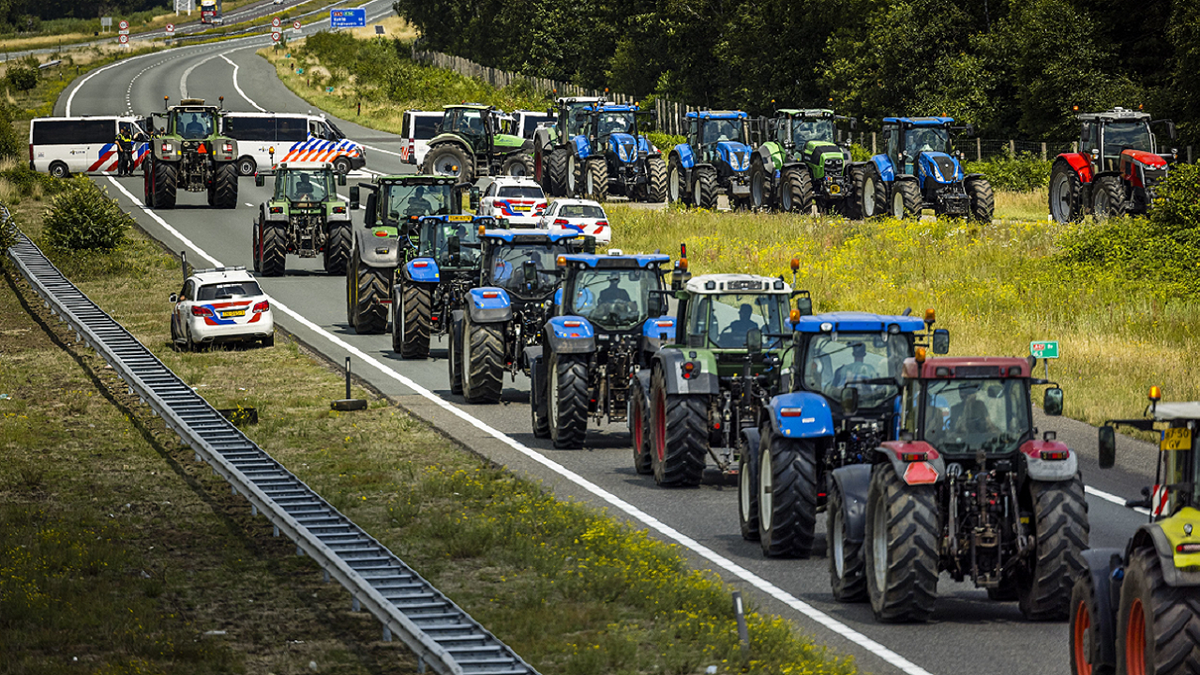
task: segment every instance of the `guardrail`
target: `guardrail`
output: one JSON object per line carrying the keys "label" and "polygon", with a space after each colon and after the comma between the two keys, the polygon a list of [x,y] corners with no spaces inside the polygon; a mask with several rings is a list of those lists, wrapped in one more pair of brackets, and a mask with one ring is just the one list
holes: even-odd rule
{"label": "guardrail", "polygon": [[[324,571],[326,581],[333,577],[352,594],[352,609],[365,608],[383,624],[383,641],[390,641],[394,633],[418,656],[419,672],[424,672],[426,662],[442,675],[537,675],[533,668],[402,561],[267,454],[180,379],[136,339],[63,276],[25,235],[16,231],[16,244],[6,252],[46,306],[101,356],[153,412],[195,452],[196,461],[205,461],[251,503],[252,515],[262,514],[274,524],[276,537],[281,531],[297,544],[297,554],[311,556]],[[0,205],[0,228],[15,228],[8,210]]]}

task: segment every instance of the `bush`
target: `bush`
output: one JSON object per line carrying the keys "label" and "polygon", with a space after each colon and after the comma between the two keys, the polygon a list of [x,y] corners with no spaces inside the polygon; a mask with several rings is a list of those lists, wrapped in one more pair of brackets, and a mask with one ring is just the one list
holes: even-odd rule
{"label": "bush", "polygon": [[993,189],[1020,192],[1030,192],[1048,185],[1052,163],[1041,159],[1035,155],[1027,153],[1014,156],[1006,152],[1004,156],[994,157],[982,162],[967,162],[963,169],[968,173],[980,173],[987,177]]}
{"label": "bush", "polygon": [[126,234],[133,221],[106,192],[86,177],[79,176],[68,179],[66,189],[54,199],[44,219],[44,223],[47,239],[56,248],[73,251],[87,250],[110,251],[117,249],[126,241]]}
{"label": "bush", "polygon": [[0,258],[3,258],[3,252],[16,243],[16,236],[15,225],[9,223],[0,219]]}
{"label": "bush", "polygon": [[1191,232],[1194,238],[1196,232],[1200,231],[1200,165],[1192,164],[1177,164],[1170,168],[1167,178],[1156,187],[1156,199],[1149,215],[1150,219],[1160,228],[1178,235]]}
{"label": "bush", "polygon": [[686,136],[679,136],[656,132],[650,132],[646,134],[651,144],[653,145],[665,154],[673,147],[686,141]]}
{"label": "bush", "polygon": [[8,69],[6,76],[7,83],[19,91],[27,91],[31,90],[37,86],[39,79],[39,75],[38,71],[35,67],[25,66],[13,66]]}
{"label": "bush", "polygon": [[13,158],[20,158],[24,156],[27,146],[23,140],[19,138],[12,124],[12,117],[8,106],[2,106],[0,110],[0,159]]}
{"label": "bush", "polygon": [[[11,169],[0,171],[0,179],[11,183],[22,197],[32,196],[35,185],[41,185],[44,194],[57,194],[68,186],[69,182],[30,169],[27,164],[22,163]],[[0,149],[4,144],[0,139]]]}

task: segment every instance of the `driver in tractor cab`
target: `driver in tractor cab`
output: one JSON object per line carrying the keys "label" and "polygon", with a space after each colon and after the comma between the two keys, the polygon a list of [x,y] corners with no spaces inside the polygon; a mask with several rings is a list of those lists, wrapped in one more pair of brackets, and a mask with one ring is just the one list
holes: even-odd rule
{"label": "driver in tractor cab", "polygon": [[937,133],[931,129],[910,129],[907,134],[906,153],[914,160],[919,153],[935,151],[934,144],[940,142]]}
{"label": "driver in tractor cab", "polygon": [[739,318],[730,324],[724,332],[728,332],[736,336],[746,335],[752,329],[761,327],[752,319],[753,313],[753,308],[750,303],[743,303],[739,309]]}
{"label": "driver in tractor cab", "polygon": [[731,120],[711,120],[705,126],[705,137],[704,144],[710,144],[732,140],[736,135],[736,131]]}
{"label": "driver in tractor cab", "polygon": [[987,405],[978,396],[979,388],[975,388],[966,394],[956,411],[952,411],[953,427],[956,432],[962,434],[985,434],[993,437],[999,433],[999,429],[991,419]]}
{"label": "driver in tractor cab", "polygon": [[627,125],[627,121],[624,115],[612,114],[608,114],[601,117],[599,133],[600,136],[605,136],[617,133],[626,133],[628,130]]}
{"label": "driver in tractor cab", "polygon": [[409,200],[406,206],[405,216],[422,216],[431,213],[429,202],[426,198],[426,191],[424,186],[417,186],[414,191],[413,195]]}
{"label": "driver in tractor cab", "polygon": [[854,382],[873,379],[878,375],[875,368],[864,361],[866,354],[866,346],[860,342],[855,342],[851,344],[853,361],[838,368],[834,375],[834,387],[844,387]]}
{"label": "driver in tractor cab", "polygon": [[196,139],[206,137],[208,133],[206,116],[202,113],[189,113],[190,120],[185,125],[185,131],[184,135],[190,139]]}

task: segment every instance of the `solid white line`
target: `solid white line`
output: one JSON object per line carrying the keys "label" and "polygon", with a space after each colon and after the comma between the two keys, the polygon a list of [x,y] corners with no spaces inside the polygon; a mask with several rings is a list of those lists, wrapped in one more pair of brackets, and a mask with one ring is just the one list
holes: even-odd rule
{"label": "solid white line", "polygon": [[1101,499],[1123,507],[1130,508],[1134,511],[1145,515],[1149,515],[1150,511],[1143,507],[1126,507],[1126,499],[1120,497],[1097,489],[1090,486],[1085,486],[1085,493],[1089,494]]}
{"label": "solid white line", "polygon": [[223,54],[221,54],[220,57],[232,65],[234,69],[232,79],[233,85],[236,91],[248,102],[260,112],[266,112],[266,110],[251,99],[245,93],[239,86],[237,77],[239,66]]}
{"label": "solid white line", "polygon": [[[890,649],[825,613],[793,596],[781,588],[694,540],[560,464],[531,449],[440,397],[411,379],[394,371],[373,357],[344,341],[275,299],[271,298],[274,307],[390,378],[401,384],[465,422],[563,477],[622,511],[668,539],[672,539],[722,569],[742,579],[761,591],[910,675],[932,675],[925,670]],[[185,237],[137,199],[115,180],[110,178],[111,182],[135,204],[173,235],[203,258],[219,268],[222,264]]]}
{"label": "solid white line", "polygon": [[253,208],[255,205],[251,203],[245,203],[244,202],[245,206]]}
{"label": "solid white line", "polygon": [[387,150],[373,146],[362,144],[365,148],[399,157],[400,153]]}

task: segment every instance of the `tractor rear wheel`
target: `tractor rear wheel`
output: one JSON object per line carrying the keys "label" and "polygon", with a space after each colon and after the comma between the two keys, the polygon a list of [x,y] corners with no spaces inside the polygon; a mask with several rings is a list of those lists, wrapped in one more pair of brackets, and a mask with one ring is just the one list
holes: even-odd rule
{"label": "tractor rear wheel", "polygon": [[550,381],[546,391],[549,411],[550,435],[555,448],[582,448],[586,432],[588,405],[588,374],[586,357],[582,355],[566,354],[553,354],[549,364]]}
{"label": "tractor rear wheel", "polygon": [[937,492],[934,485],[909,486],[902,481],[890,463],[874,465],[868,496],[864,544],[865,548],[865,569],[868,593],[876,620],[883,622],[926,621],[933,612],[938,576]]}
{"label": "tractor rear wheel", "polygon": [[286,232],[283,226],[265,222],[262,227],[260,244],[261,250],[260,271],[263,276],[272,277],[283,276],[285,272],[286,253],[287,249]]}
{"label": "tractor rear wheel", "polygon": [[678,158],[672,157],[668,167],[667,184],[667,199],[669,203],[678,203],[687,204],[690,194],[687,184],[685,172]]}
{"label": "tractor rear wheel", "polygon": [[715,210],[717,206],[717,176],[712,169],[705,167],[696,170],[696,178],[693,193],[693,204],[699,208],[710,210]]}
{"label": "tractor rear wheel", "polygon": [[351,310],[354,314],[352,324],[358,334],[380,334],[386,331],[388,313],[384,301],[390,298],[388,276],[390,270],[367,265],[360,261],[354,261],[353,268],[353,300]]}
{"label": "tractor rear wheel", "polygon": [[570,153],[567,158],[567,164],[565,176],[565,184],[566,188],[565,193],[568,198],[576,198],[581,196],[582,183],[583,179],[583,171],[586,160],[579,159],[574,153]]}
{"label": "tractor rear wheel", "polygon": [[462,147],[456,143],[441,143],[429,149],[422,167],[422,174],[433,175],[452,176],[457,178],[459,182],[474,182],[475,174],[475,168],[474,161]]}
{"label": "tractor rear wheel", "polygon": [[892,183],[891,207],[888,214],[897,219],[906,218],[919,218],[922,208],[922,198],[918,183],[914,180],[897,180]]}
{"label": "tractor rear wheel", "polygon": [[431,292],[425,285],[401,281],[395,289],[393,303],[392,340],[393,350],[406,359],[426,359],[429,353],[431,318]]}
{"label": "tractor rear wheel", "polygon": [[260,235],[262,225],[261,216],[252,225],[252,266],[255,273],[261,273],[261,258]]}
{"label": "tractor rear wheel", "polygon": [[348,222],[344,224],[336,224],[328,225],[328,236],[325,243],[323,258],[325,274],[341,276],[345,273],[352,246],[352,231],[351,226]]}
{"label": "tractor rear wheel", "polygon": [[853,194],[850,198],[856,202],[849,210],[856,219],[869,219],[882,215],[885,210],[886,200],[886,189],[874,164],[861,167],[856,167],[851,170],[851,176],[853,187]]}
{"label": "tractor rear wheel", "polygon": [[808,215],[811,211],[814,199],[814,191],[812,179],[807,170],[796,167],[784,171],[780,197],[782,209],[786,212],[795,212]]}
{"label": "tractor rear wheel", "polygon": [[217,165],[213,181],[213,196],[212,207],[223,209],[232,209],[237,207],[238,185],[238,173],[236,164],[232,162],[226,162]]}
{"label": "tractor rear wheel", "polygon": [[770,557],[805,557],[811,553],[814,538],[817,506],[816,465],[816,450],[811,442],[791,439],[772,433],[770,427],[763,428],[758,476],[759,482],[759,533],[763,554]]}
{"label": "tractor rear wheel", "polygon": [[564,148],[556,148],[548,154],[546,170],[548,174],[550,196],[559,197],[567,196],[567,176],[568,150]]}
{"label": "tractor rear wheel", "polygon": [[1069,633],[1071,640],[1070,658],[1072,675],[1113,675],[1115,671],[1113,665],[1092,663],[1090,659],[1098,652],[1094,648],[1102,638],[1101,626],[1104,621],[1112,621],[1112,617],[1102,617],[1095,583],[1091,574],[1085,572],[1076,581],[1073,587],[1070,603],[1071,610],[1069,626]]}
{"label": "tractor rear wheel", "polygon": [[648,201],[654,203],[661,203],[667,201],[667,178],[668,174],[666,164],[660,155],[655,157],[651,157],[646,160],[646,165],[648,177]]}
{"label": "tractor rear wheel", "polygon": [[463,372],[460,335],[463,329],[462,322],[451,320],[447,344],[447,356],[448,374],[451,394],[462,395],[462,376]]}
{"label": "tractor rear wheel", "polygon": [[758,486],[759,454],[762,450],[761,442],[757,447],[752,447],[747,443],[739,458],[739,521],[742,538],[747,541],[757,541],[760,537],[760,510]]}
{"label": "tractor rear wheel", "polygon": [[1096,220],[1104,220],[1110,217],[1119,217],[1125,215],[1127,211],[1124,188],[1118,176],[1102,176],[1093,181],[1092,188],[1092,211]]}
{"label": "tractor rear wheel", "polygon": [[751,207],[757,210],[772,210],[775,205],[773,199],[771,181],[761,160],[756,157],[752,162],[749,173],[750,187],[750,199]]}
{"label": "tractor rear wheel", "polygon": [[1081,182],[1075,171],[1066,161],[1058,160],[1053,164],[1049,185],[1049,205],[1050,215],[1060,224],[1080,220],[1084,214]]}
{"label": "tractor rear wheel", "polygon": [[1022,614],[1029,620],[1061,620],[1067,618],[1073,578],[1086,568],[1081,552],[1088,548],[1089,528],[1084,490],[1081,478],[1050,483],[1037,481],[1029,482],[1033,506],[1036,548],[1034,554],[1032,571],[1018,578],[1018,598]]}
{"label": "tractor rear wheel", "polygon": [[[531,427],[536,438],[548,438],[550,434],[549,427],[549,417],[547,399],[545,392],[540,401],[535,401],[535,388],[539,385],[531,377],[530,388],[530,401]],[[546,376],[545,367],[537,367],[536,376],[540,379]],[[543,392],[547,390],[548,384],[543,384],[542,388]],[[544,366],[545,361],[539,358],[537,362]]]}
{"label": "tractor rear wheel", "polygon": [[707,408],[705,396],[673,395],[666,392],[665,375],[662,368],[655,368],[651,380],[651,403],[652,465],[656,483],[662,487],[695,486],[701,482],[706,462],[705,458],[707,433]]}
{"label": "tractor rear wheel", "polygon": [[653,473],[653,467],[651,462],[650,427],[646,393],[639,378],[633,377],[629,391],[629,419],[634,468],[638,474],[647,475]]}
{"label": "tractor rear wheel", "polygon": [[504,361],[504,339],[500,324],[478,324],[471,322],[469,314],[465,314],[463,322],[463,347],[462,351],[463,371],[463,394],[468,403],[497,403],[500,399],[503,387]]}
{"label": "tractor rear wheel", "polygon": [[608,194],[608,169],[606,157],[601,156],[588,158],[584,165],[583,188],[586,198],[601,202],[606,201]]}
{"label": "tractor rear wheel", "polygon": [[532,178],[534,174],[533,158],[529,155],[521,151],[506,159],[502,167],[502,173],[509,176],[526,177]]}
{"label": "tractor rear wheel", "polygon": [[862,541],[853,541],[848,538],[845,519],[844,499],[840,489],[835,481],[830,481],[829,496],[827,504],[827,554],[829,565],[832,591],[836,600],[847,603],[864,601],[868,598],[865,570],[865,561]]}
{"label": "tractor rear wheel", "polygon": [[176,203],[178,172],[178,167],[173,163],[162,161],[154,161],[152,165],[153,173],[153,206],[157,209],[173,209]]}
{"label": "tractor rear wheel", "polygon": [[1193,587],[1170,587],[1165,583],[1161,560],[1152,546],[1135,550],[1130,554],[1121,590],[1116,629],[1117,655],[1117,672],[1122,674],[1179,675],[1200,672],[1200,604]]}
{"label": "tractor rear wheel", "polygon": [[989,181],[983,178],[967,179],[964,186],[969,197],[970,215],[973,220],[984,223],[991,223],[994,216],[994,194]]}

